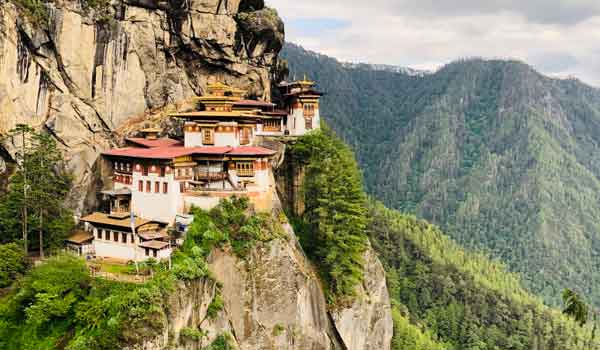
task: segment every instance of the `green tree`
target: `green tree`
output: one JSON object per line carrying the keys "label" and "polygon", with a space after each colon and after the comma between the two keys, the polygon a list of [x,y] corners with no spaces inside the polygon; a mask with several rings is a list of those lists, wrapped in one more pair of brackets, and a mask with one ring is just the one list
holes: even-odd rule
{"label": "green tree", "polygon": [[0,226],[4,234],[2,241],[7,242],[14,241],[20,230],[25,252],[27,252],[32,243],[31,237],[35,233],[37,237],[40,256],[44,257],[44,247],[50,245],[56,245],[60,243],[74,226],[72,215],[65,204],[67,195],[70,188],[71,178],[63,166],[63,158],[55,140],[49,135],[37,132],[26,125],[19,125],[8,134],[14,143],[18,143],[20,148],[16,156],[18,166],[16,172],[10,178],[8,189],[4,195],[0,204]]}
{"label": "green tree", "polygon": [[8,244],[0,245],[0,288],[9,286],[16,277],[24,272],[26,268],[26,262],[24,253],[17,243],[10,243]]}
{"label": "green tree", "polygon": [[325,126],[321,131],[314,132],[299,139],[292,149],[292,156],[295,160],[305,164],[305,180],[303,186],[305,210],[301,217],[304,224],[297,226],[305,232],[303,242],[308,253],[316,260],[324,274],[333,298],[353,295],[356,287],[363,280],[363,257],[368,241],[365,231],[367,221],[366,212],[366,198],[362,186],[362,177],[351,150]]}
{"label": "green tree", "polygon": [[565,289],[562,296],[564,305],[563,313],[573,318],[582,326],[586,323],[588,319],[589,309],[588,305],[583,301],[579,295],[570,289]]}

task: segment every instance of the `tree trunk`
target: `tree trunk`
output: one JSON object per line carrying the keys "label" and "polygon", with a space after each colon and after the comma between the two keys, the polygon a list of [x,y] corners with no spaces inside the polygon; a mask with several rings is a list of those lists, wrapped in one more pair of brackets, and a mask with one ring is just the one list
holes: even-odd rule
{"label": "tree trunk", "polygon": [[44,258],[43,239],[43,211],[44,210],[40,209],[40,217],[39,236],[39,249],[40,259],[42,259]]}
{"label": "tree trunk", "polygon": [[23,172],[23,195],[24,193],[23,200],[23,233],[24,249],[26,256],[28,253],[28,227],[27,194],[27,175],[25,163],[25,131],[22,131],[22,155],[21,164]]}

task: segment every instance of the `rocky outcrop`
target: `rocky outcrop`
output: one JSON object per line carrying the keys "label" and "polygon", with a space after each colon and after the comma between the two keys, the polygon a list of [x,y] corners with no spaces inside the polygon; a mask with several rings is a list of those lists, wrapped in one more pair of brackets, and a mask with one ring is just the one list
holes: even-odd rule
{"label": "rocky outcrop", "polygon": [[[0,135],[5,133],[19,123],[25,123],[52,133],[65,150],[65,155],[75,179],[72,201],[74,209],[81,211],[87,203],[84,193],[95,192],[94,166],[100,152],[120,141],[113,132],[133,117],[143,116],[146,112],[202,93],[208,82],[218,80],[248,90],[251,96],[269,99],[271,92],[270,72],[277,64],[277,55],[283,44],[283,24],[273,10],[265,9],[262,1],[250,0],[112,0],[109,7],[100,11],[81,7],[82,1],[49,1],[47,20],[35,22],[10,1],[0,2]],[[14,153],[13,140],[7,140],[3,146],[8,152],[1,157],[6,161]]]}
{"label": "rocky outcrop", "polygon": [[387,288],[385,271],[374,250],[370,247],[364,254],[365,266],[365,280],[359,289],[358,296],[349,307],[336,310],[331,312],[334,323],[344,343],[348,349],[390,349],[390,342],[393,335],[393,322],[391,316],[391,306]]}
{"label": "rocky outcrop", "polygon": [[[371,250],[366,254],[367,268],[367,278],[355,303],[346,309],[330,312],[318,276],[299,246],[291,226],[285,224],[285,238],[257,245],[245,258],[239,258],[229,250],[215,250],[208,259],[214,281],[209,279],[193,282],[182,282],[169,299],[164,329],[155,337],[141,342],[127,350],[161,350],[165,349],[182,350],[200,349],[208,345],[221,334],[230,334],[237,350],[389,350],[392,331],[390,307],[383,269],[376,256]],[[207,316],[207,308],[218,292],[224,302],[224,309],[213,319]],[[200,339],[187,338],[184,329],[201,330],[205,336]]]}

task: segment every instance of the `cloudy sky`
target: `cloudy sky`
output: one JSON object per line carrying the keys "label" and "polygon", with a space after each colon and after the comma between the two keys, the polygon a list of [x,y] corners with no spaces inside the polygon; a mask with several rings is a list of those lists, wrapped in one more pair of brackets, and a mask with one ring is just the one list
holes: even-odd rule
{"label": "cloudy sky", "polygon": [[434,69],[455,59],[468,57],[513,58],[526,61],[545,74],[561,77],[573,76],[600,88],[600,0],[348,0],[267,0],[267,4],[277,9],[286,24],[286,38],[309,49],[332,56],[344,61],[378,63],[406,66],[421,69]]}

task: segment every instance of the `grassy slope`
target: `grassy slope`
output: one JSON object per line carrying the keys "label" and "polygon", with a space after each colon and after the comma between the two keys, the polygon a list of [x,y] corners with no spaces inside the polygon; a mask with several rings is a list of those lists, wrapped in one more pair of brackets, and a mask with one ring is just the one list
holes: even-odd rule
{"label": "grassy slope", "polygon": [[307,74],[321,82],[321,88],[326,91],[322,114],[343,139],[352,145],[365,174],[367,191],[389,206],[413,213],[440,225],[454,238],[467,247],[487,250],[495,257],[502,259],[511,270],[522,273],[525,285],[552,303],[557,303],[563,287],[573,287],[596,302],[600,302],[598,255],[600,251],[598,191],[600,187],[600,92],[575,81],[557,81],[543,77],[525,65],[513,62],[472,60],[450,64],[435,74],[418,77],[366,69],[346,69],[333,59],[308,53],[297,47],[287,46],[283,54],[296,74]]}

